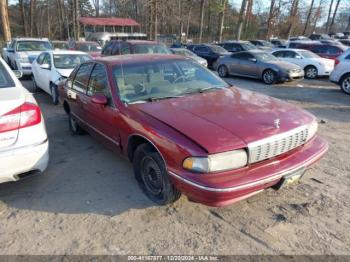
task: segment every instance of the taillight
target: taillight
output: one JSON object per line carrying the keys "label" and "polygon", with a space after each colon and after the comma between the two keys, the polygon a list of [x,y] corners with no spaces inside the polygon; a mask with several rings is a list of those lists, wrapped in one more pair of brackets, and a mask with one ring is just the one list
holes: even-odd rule
{"label": "taillight", "polygon": [[340,61],[336,58],[335,58],[334,62],[335,60],[335,65],[338,65]]}
{"label": "taillight", "polygon": [[6,132],[18,129],[36,125],[40,123],[41,121],[41,113],[40,109],[37,105],[30,103],[27,103],[27,102],[16,108],[2,116],[0,116],[0,133]]}

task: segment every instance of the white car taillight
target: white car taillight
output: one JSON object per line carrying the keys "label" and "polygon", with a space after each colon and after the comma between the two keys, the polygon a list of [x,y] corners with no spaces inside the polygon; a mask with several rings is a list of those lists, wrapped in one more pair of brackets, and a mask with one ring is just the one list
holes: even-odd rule
{"label": "white car taillight", "polygon": [[40,109],[37,105],[30,103],[27,102],[16,108],[2,116],[0,116],[0,133],[2,133],[31,126],[39,124],[41,121],[41,113]]}

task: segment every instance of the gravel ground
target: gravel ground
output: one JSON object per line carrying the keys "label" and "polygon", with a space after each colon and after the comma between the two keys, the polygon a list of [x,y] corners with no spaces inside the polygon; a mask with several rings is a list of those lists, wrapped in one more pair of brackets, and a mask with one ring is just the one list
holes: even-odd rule
{"label": "gravel ground", "polygon": [[[144,196],[133,177],[132,167],[125,159],[105,149],[89,136],[72,137],[68,132],[67,118],[61,107],[51,105],[49,96],[42,92],[35,95],[42,109],[46,122],[50,143],[50,163],[46,173],[19,182],[0,184],[0,254],[206,254],[220,255],[237,254],[350,254],[350,202],[349,198],[350,176],[349,148],[350,142],[350,97],[340,92],[338,88],[325,80],[296,82],[282,85],[266,86],[257,81],[238,78],[226,79],[237,86],[271,95],[285,100],[304,108],[317,116],[324,123],[319,125],[319,134],[329,141],[330,149],[325,158],[314,167],[298,186],[289,187],[279,191],[267,190],[253,197],[225,208],[211,208],[190,202],[184,197],[171,206],[161,207],[155,205]],[[31,81],[22,81],[27,88],[31,89]]]}

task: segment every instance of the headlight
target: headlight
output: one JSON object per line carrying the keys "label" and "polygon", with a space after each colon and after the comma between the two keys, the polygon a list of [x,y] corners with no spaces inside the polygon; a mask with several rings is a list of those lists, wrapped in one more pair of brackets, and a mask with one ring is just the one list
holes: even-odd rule
{"label": "headlight", "polygon": [[318,124],[316,120],[314,121],[309,125],[308,130],[308,135],[307,140],[310,140],[316,133],[318,129]]}
{"label": "headlight", "polygon": [[201,173],[207,173],[216,172],[234,169],[240,168],[246,166],[248,161],[248,158],[246,150],[242,149],[241,150],[237,150],[221,153],[209,155],[208,157],[190,157],[184,160],[183,167],[188,170]]}

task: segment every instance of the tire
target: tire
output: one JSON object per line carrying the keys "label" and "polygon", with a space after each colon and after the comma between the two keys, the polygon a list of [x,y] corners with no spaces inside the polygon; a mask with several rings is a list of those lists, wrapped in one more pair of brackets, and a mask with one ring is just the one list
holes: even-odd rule
{"label": "tire", "polygon": [[176,201],[180,198],[181,194],[170,181],[165,164],[162,158],[158,152],[149,144],[140,144],[135,151],[133,159],[133,165],[135,177],[141,189],[146,194],[148,198],[159,205],[166,205],[172,203]]}
{"label": "tire", "polygon": [[318,74],[318,71],[316,67],[314,66],[310,66],[312,65],[305,67],[304,71],[305,73],[305,78],[309,79],[313,79],[317,78]]}
{"label": "tire", "polygon": [[52,101],[54,105],[58,105],[59,103],[59,99],[58,86],[52,83],[50,85],[50,89],[51,93]]}
{"label": "tire", "polygon": [[33,93],[37,93],[39,90],[39,89],[36,83],[34,75],[32,75],[31,78],[32,79]]}
{"label": "tire", "polygon": [[84,134],[84,131],[77,122],[71,114],[68,115],[69,128],[72,135],[80,135]]}
{"label": "tire", "polygon": [[262,79],[264,83],[270,85],[275,83],[276,81],[276,76],[274,71],[270,69],[268,69],[263,72]]}
{"label": "tire", "polygon": [[342,77],[340,81],[340,86],[342,91],[347,94],[350,95],[350,74],[346,74],[343,76]]}
{"label": "tire", "polygon": [[217,71],[218,71],[219,76],[223,78],[228,76],[228,70],[226,66],[225,65],[221,65],[219,66]]}

